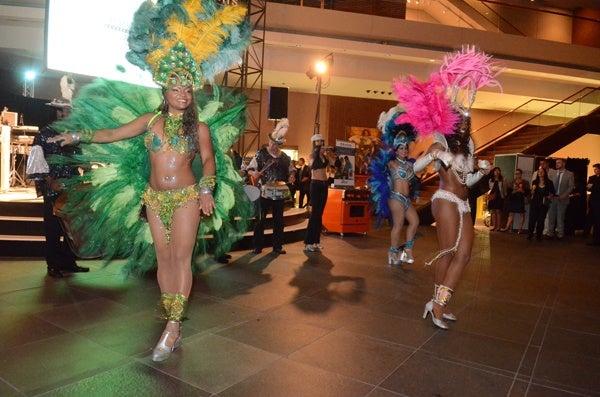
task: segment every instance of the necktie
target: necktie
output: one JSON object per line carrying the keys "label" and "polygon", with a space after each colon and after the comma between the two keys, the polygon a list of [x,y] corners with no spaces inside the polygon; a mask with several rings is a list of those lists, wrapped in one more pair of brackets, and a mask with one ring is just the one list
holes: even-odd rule
{"label": "necktie", "polygon": [[561,180],[563,172],[561,171],[559,171],[557,181],[556,194],[559,195],[560,195],[560,188]]}

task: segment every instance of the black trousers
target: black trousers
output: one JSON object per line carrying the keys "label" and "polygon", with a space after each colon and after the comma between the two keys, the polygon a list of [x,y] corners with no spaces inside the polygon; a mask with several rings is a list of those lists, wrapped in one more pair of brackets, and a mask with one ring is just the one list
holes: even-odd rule
{"label": "black trousers", "polygon": [[305,237],[304,242],[306,244],[316,244],[320,243],[320,239],[322,228],[322,217],[327,200],[328,194],[328,189],[329,185],[327,181],[313,180],[315,181],[311,181],[310,193],[311,205],[311,212]]}
{"label": "black trousers", "polygon": [[63,269],[70,268],[76,265],[76,257],[69,246],[66,234],[62,226],[58,217],[53,214],[53,209],[56,201],[56,197],[44,197],[44,209],[43,213],[44,221],[44,232],[46,244],[45,250],[46,254],[46,260],[48,268]]}
{"label": "black trousers", "polygon": [[541,238],[543,232],[546,215],[548,211],[548,207],[541,204],[531,204],[530,207],[529,220],[528,225],[529,231],[529,235],[533,235],[536,231],[537,238]]}
{"label": "black trousers", "polygon": [[262,249],[264,245],[264,234],[266,217],[270,208],[272,210],[273,230],[272,241],[273,249],[276,250],[281,249],[283,244],[284,222],[284,216],[283,218],[285,200],[272,200],[261,197],[259,200],[260,201],[259,216],[258,220],[254,228],[253,243],[253,249]]}
{"label": "black trousers", "polygon": [[[302,208],[310,203],[310,197],[311,199],[310,192],[310,187],[306,186],[301,186],[299,189],[300,194],[299,195],[299,207]],[[304,199],[306,196],[306,203],[304,203]]]}

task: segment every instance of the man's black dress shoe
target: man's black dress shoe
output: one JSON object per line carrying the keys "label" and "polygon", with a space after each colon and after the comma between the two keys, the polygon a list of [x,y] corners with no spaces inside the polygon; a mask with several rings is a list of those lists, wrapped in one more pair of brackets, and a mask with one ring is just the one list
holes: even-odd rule
{"label": "man's black dress shoe", "polygon": [[87,267],[82,267],[77,265],[72,265],[61,270],[65,272],[81,273],[85,272],[89,272],[90,269]]}
{"label": "man's black dress shoe", "polygon": [[273,253],[278,254],[276,255],[281,255],[286,254],[286,251],[284,249],[280,248],[278,249],[273,249]]}
{"label": "man's black dress shoe", "polygon": [[50,266],[47,270],[47,275],[54,278],[63,278],[64,275],[63,275],[62,271],[56,268],[50,268]]}
{"label": "man's black dress shoe", "polygon": [[254,255],[259,254],[262,252],[262,249],[256,248],[252,251]]}
{"label": "man's black dress shoe", "polygon": [[228,256],[230,258],[232,257],[229,255],[222,255],[218,257],[216,257],[217,262],[224,264],[228,264],[229,262]]}

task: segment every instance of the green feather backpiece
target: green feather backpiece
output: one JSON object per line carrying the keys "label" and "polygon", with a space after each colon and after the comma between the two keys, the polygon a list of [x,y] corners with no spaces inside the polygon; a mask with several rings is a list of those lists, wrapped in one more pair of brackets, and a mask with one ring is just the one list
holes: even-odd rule
{"label": "green feather backpiece", "polygon": [[[81,153],[72,157],[53,156],[49,162],[75,165],[84,170],[83,175],[64,180],[68,199],[61,211],[70,221],[71,230],[83,244],[78,249],[80,257],[102,257],[106,264],[115,259],[127,258],[124,274],[140,274],[152,269],[156,262],[155,252],[148,224],[140,219],[141,195],[149,181],[150,167],[143,134],[134,138],[112,143],[100,144],[80,144]],[[197,91],[195,95],[200,117],[210,128],[215,153],[217,184],[214,194],[216,210],[212,216],[203,219],[199,228],[194,253],[195,261],[209,249],[218,254],[226,252],[240,239],[247,230],[252,207],[244,192],[241,179],[230,158],[226,153],[242,134],[245,126],[245,97],[237,92],[213,86],[213,92]],[[70,117],[57,122],[52,126],[59,131],[78,131],[84,129],[114,128],[131,121],[142,114],[155,111],[163,100],[160,89],[144,87],[116,81],[98,79],[83,88],[73,102],[74,108]],[[201,162],[197,156],[193,164],[194,172],[199,178],[202,174]]]}
{"label": "green feather backpiece", "polygon": [[[211,44],[217,46],[212,53],[205,55],[203,51],[194,51],[191,47],[193,57],[201,69],[202,79],[212,84],[219,74],[230,69],[232,65],[242,64],[242,55],[251,42],[252,28],[248,17],[235,23],[228,23],[223,14],[224,9],[230,11],[234,8],[238,8],[242,5],[234,5],[224,1],[210,0],[193,1],[185,0],[145,0],[135,13],[129,31],[128,40],[129,50],[126,55],[126,59],[132,64],[144,70],[148,70],[155,74],[157,65],[148,64],[148,56],[166,43],[162,40],[172,39],[173,34],[169,29],[169,25],[174,23],[173,18],[179,22],[193,22],[198,29],[189,39],[198,38],[203,24],[209,21],[216,21],[220,32],[218,42],[207,41],[199,43],[198,47],[202,50],[206,49]],[[189,45],[185,37],[175,36]],[[190,9],[197,11],[191,13]]]}

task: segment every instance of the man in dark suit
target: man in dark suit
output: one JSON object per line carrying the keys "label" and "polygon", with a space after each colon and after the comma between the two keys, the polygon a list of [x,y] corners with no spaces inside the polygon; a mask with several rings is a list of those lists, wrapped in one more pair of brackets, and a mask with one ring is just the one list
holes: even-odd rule
{"label": "man in dark suit", "polygon": [[[297,177],[298,184],[298,188],[300,193],[299,198],[299,208],[303,208],[310,203],[310,191],[311,173],[310,166],[306,163],[304,158],[299,158],[297,163],[298,171],[298,179]],[[304,204],[304,197],[306,197],[306,204]]]}

